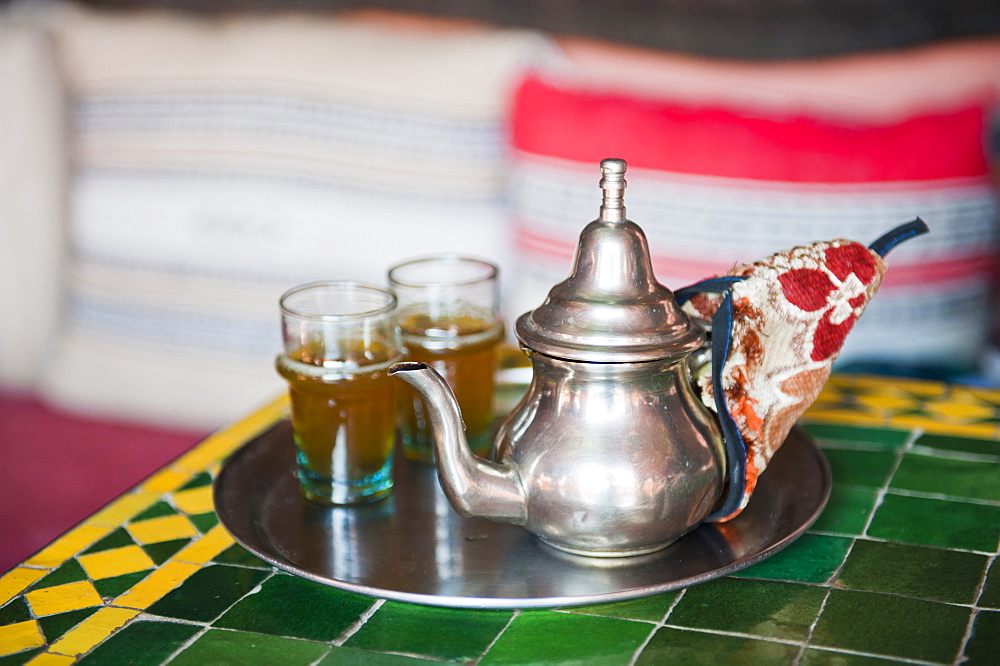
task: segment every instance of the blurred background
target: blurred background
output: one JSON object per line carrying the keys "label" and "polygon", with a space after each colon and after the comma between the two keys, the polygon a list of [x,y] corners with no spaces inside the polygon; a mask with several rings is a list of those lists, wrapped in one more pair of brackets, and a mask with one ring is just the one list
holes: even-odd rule
{"label": "blurred background", "polygon": [[0,3],[0,572],[212,431],[285,390],[272,365],[279,346],[277,297],[295,283],[348,277],[384,285],[385,267],[405,257],[452,250],[499,262],[507,321],[540,304],[551,286],[568,275],[579,230],[598,213],[599,159],[616,156],[629,161],[628,215],[647,231],[659,280],[674,289],[795,245],[841,237],[867,242],[919,214],[932,232],[890,254],[888,280],[847,341],[838,369],[1000,385],[1000,336],[996,332],[998,93],[1000,89],[1000,10],[994,2],[972,1],[661,0],[603,4],[578,0],[401,0],[377,2],[145,1]]}

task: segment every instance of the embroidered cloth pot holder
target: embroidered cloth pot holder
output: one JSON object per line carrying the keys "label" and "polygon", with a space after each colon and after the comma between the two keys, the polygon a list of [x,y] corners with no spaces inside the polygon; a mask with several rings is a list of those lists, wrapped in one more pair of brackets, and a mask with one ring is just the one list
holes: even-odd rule
{"label": "embroidered cloth pot holder", "polygon": [[840,239],[801,246],[731,270],[726,276],[711,278],[674,292],[677,300],[688,315],[711,331],[711,372],[697,372],[696,382],[706,405],[717,413],[726,443],[728,464],[727,485],[719,505],[706,520],[724,522],[738,515],[749,501],[759,477],[802,413],[810,406],[829,377],[833,363],[851,329],[879,287],[886,272],[885,254],[899,243],[929,230],[919,217],[888,232],[867,247],[855,241]]}

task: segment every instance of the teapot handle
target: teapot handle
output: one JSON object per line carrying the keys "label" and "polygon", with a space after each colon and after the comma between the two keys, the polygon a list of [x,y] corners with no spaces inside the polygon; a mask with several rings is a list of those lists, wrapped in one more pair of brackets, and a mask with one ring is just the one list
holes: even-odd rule
{"label": "teapot handle", "polygon": [[745,278],[738,276],[728,276],[709,279],[675,291],[675,297],[680,306],[697,293],[722,293],[723,298],[712,319],[711,336],[712,362],[711,379],[715,403],[726,454],[726,483],[721,501],[705,520],[711,522],[731,515],[739,508],[746,486],[746,445],[741,433],[725,403],[725,395],[721,383],[722,371],[728,358],[731,345],[733,318],[734,312],[730,287]]}

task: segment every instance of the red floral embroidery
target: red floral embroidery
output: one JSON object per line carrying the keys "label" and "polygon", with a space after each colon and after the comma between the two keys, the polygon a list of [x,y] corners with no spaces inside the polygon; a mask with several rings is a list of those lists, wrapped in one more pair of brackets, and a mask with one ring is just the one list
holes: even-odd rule
{"label": "red floral embroidery", "polygon": [[[870,285],[877,272],[877,268],[869,250],[859,243],[827,248],[824,253],[826,266],[840,284],[836,283],[825,272],[815,269],[792,269],[778,277],[785,298],[795,306],[807,312],[814,312],[825,309],[818,323],[813,340],[813,348],[810,355],[811,360],[819,362],[827,359],[838,351],[857,320],[867,300],[866,293],[857,294],[845,293],[848,287],[847,280],[852,273],[866,287]],[[850,306],[850,311],[844,316],[843,307]],[[839,321],[834,322],[835,314],[840,314]]]}
{"label": "red floral embroidery", "polygon": [[841,280],[845,280],[852,271],[865,285],[870,284],[876,273],[876,266],[869,250],[860,244],[856,243],[849,245],[827,248],[825,252],[827,268]]}
{"label": "red floral embroidery", "polygon": [[814,361],[822,361],[828,358],[839,350],[857,319],[857,313],[853,312],[839,324],[831,323],[830,316],[832,312],[832,308],[823,315],[814,334],[813,348],[810,358]]}

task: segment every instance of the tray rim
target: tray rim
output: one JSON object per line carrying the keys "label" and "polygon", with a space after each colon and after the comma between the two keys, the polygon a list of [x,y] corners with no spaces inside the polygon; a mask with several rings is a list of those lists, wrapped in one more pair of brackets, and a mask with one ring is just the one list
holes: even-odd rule
{"label": "tray rim", "polygon": [[[431,594],[389,589],[333,578],[309,570],[285,558],[279,552],[256,545],[264,540],[257,535],[250,539],[234,523],[234,519],[226,514],[220,501],[224,485],[243,457],[248,456],[256,447],[273,446],[274,430],[291,427],[286,417],[273,424],[242,445],[224,461],[213,482],[213,503],[220,523],[238,544],[260,559],[286,572],[324,585],[374,598],[431,606],[468,609],[536,609],[598,604],[634,599],[684,588],[735,573],[771,557],[801,537],[818,518],[828,503],[832,488],[832,475],[829,463],[814,439],[796,425],[788,435],[801,440],[801,444],[819,468],[819,478],[812,480],[821,482],[818,503],[806,519],[790,531],[749,556],[729,564],[695,575],[654,584],[608,592],[584,595],[533,597],[482,597]],[[506,525],[524,531],[525,536],[536,539],[541,546],[560,557],[582,562],[598,569],[619,558],[590,558],[563,553],[547,545],[519,526]],[[620,559],[635,563],[644,558],[656,558],[662,551],[647,555]],[[782,446],[774,455],[781,456]],[[733,521],[741,520],[738,515]],[[679,541],[689,537],[685,535]]]}

